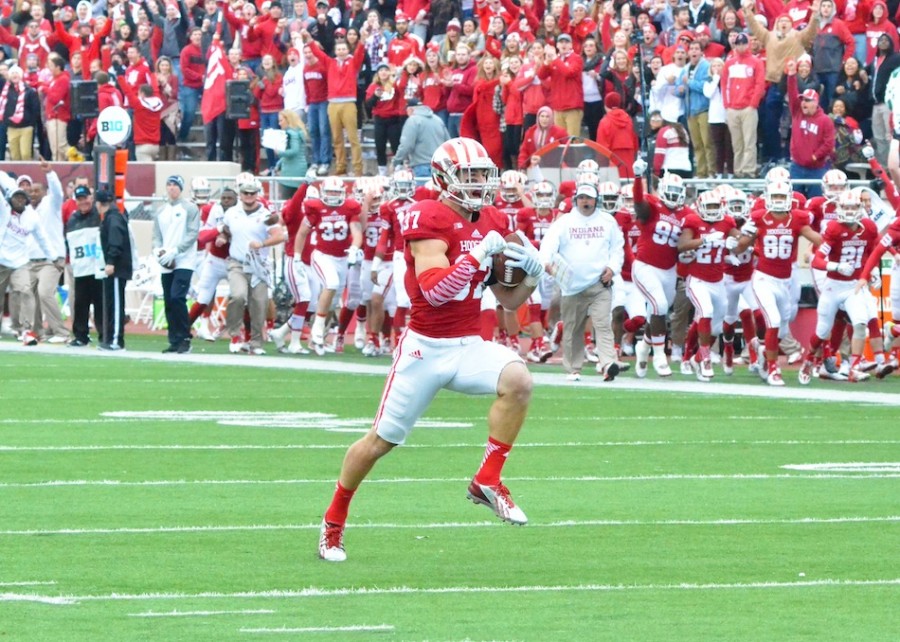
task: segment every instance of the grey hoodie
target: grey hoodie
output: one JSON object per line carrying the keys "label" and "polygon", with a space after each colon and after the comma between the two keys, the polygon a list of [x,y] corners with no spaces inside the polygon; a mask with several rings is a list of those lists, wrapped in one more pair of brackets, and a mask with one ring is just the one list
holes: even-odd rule
{"label": "grey hoodie", "polygon": [[441,119],[435,115],[430,107],[421,105],[414,108],[412,115],[408,118],[403,127],[401,135],[400,144],[394,159],[394,164],[400,164],[407,160],[411,167],[426,164],[430,164],[432,156],[438,147],[450,138],[449,132]]}

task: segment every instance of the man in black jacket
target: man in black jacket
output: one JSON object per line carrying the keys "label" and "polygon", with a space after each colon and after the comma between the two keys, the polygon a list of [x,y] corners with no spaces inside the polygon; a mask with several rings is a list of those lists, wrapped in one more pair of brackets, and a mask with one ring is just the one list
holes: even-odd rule
{"label": "man in black jacket", "polygon": [[870,80],[868,86],[873,103],[872,126],[873,133],[872,140],[877,160],[886,167],[892,131],[890,125],[890,109],[885,102],[885,92],[892,72],[900,67],[900,53],[894,51],[893,41],[888,34],[882,34],[877,41],[876,56],[867,68],[868,75]]}
{"label": "man in black jacket", "polygon": [[99,338],[103,338],[102,291],[102,283],[96,276],[104,267],[100,263],[100,234],[101,216],[94,205],[91,189],[83,184],[74,190],[76,209],[66,224],[66,238],[74,279],[75,300],[72,331],[75,338],[67,344],[71,347],[84,347],[90,343],[88,320],[91,306],[94,306],[94,322]]}
{"label": "man in black jacket", "polygon": [[96,208],[102,218],[100,230],[100,240],[105,263],[103,285],[104,307],[104,335],[99,346],[102,350],[117,350],[124,349],[125,303],[125,283],[133,277],[132,250],[127,218],[113,202],[113,197],[109,192],[101,190],[96,193],[95,198]]}
{"label": "man in black jacket", "polygon": [[10,160],[32,160],[33,156],[32,150],[35,130],[41,111],[41,105],[37,92],[23,81],[23,71],[17,66],[13,66],[8,73],[8,79],[0,82],[0,117],[7,131],[7,137],[10,153]]}

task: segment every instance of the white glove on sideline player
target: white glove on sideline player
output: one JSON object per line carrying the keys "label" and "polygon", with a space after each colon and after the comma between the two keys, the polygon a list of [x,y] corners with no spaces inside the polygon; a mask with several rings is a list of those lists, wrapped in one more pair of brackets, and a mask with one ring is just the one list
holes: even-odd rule
{"label": "white glove on sideline player", "polygon": [[741,229],[741,232],[743,235],[750,236],[756,235],[758,232],[757,226],[751,221],[749,220],[744,223]]}
{"label": "white glove on sideline player", "polygon": [[636,180],[643,176],[647,170],[648,166],[647,162],[641,158],[637,158],[634,162],[632,168],[636,178]]}
{"label": "white glove on sideline player", "polygon": [[732,236],[728,236],[725,240],[725,248],[730,251],[735,250],[739,242],[737,237]]}
{"label": "white glove on sideline player", "polygon": [[843,276],[850,276],[854,273],[854,268],[852,264],[845,262],[841,262],[829,261],[826,266],[826,271],[835,272]]}
{"label": "white glove on sideline player", "polygon": [[480,264],[484,263],[487,257],[503,252],[506,248],[507,244],[503,237],[496,231],[492,229],[484,238],[470,253]]}
{"label": "white glove on sideline player", "polygon": [[353,246],[347,249],[348,261],[348,266],[354,266],[360,263],[363,259],[363,252],[361,248]]}

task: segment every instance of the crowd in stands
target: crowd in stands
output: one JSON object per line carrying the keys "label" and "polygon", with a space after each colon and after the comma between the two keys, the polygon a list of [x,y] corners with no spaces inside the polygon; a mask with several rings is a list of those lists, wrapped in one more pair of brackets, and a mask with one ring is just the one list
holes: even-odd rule
{"label": "crowd in stands", "polygon": [[[409,101],[417,101],[444,121],[450,136],[463,135],[480,140],[500,168],[525,169],[534,162],[533,152],[562,135],[590,137],[619,156],[626,175],[642,138],[646,137],[658,175],[665,170],[688,176],[759,176],[759,166],[799,161],[812,177],[861,159],[862,140],[872,139],[879,161],[885,162],[890,131],[884,93],[889,76],[900,64],[897,3],[880,0],[713,0],[577,1],[553,0],[304,0],[291,3],[201,0],[110,0],[31,3],[23,0],[5,4],[0,22],[0,152],[12,159],[74,159],[89,155],[97,133],[93,120],[81,117],[71,98],[71,84],[92,78],[99,83],[99,106],[122,105],[134,115],[133,154],[139,161],[182,158],[197,112],[203,112],[207,160],[239,160],[245,172],[274,172],[283,153],[295,159],[281,175],[362,173],[362,124],[373,119],[378,170],[388,174],[389,157],[397,152]],[[795,71],[797,95],[820,106],[833,152],[814,161],[792,158],[789,64]],[[247,79],[253,96],[249,118],[227,119],[219,93],[207,95],[222,79]],[[262,146],[262,129],[292,129],[295,147]],[[540,123],[539,114],[549,107],[553,127]]]}

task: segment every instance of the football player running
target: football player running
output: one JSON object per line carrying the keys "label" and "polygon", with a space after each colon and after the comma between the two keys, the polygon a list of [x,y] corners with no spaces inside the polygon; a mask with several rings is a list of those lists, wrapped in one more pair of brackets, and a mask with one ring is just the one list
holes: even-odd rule
{"label": "football player running", "polygon": [[868,291],[855,288],[856,282],[863,271],[865,260],[874,250],[878,235],[875,223],[864,217],[858,193],[847,190],[839,195],[836,204],[836,218],[826,225],[822,242],[813,258],[812,268],[825,271],[826,277],[822,283],[817,306],[817,324],[810,342],[810,348],[798,375],[800,384],[809,385],[813,371],[821,357],[823,344],[830,336],[838,310],[846,312],[852,327],[850,381],[859,382],[869,378],[869,374],[859,369],[868,329],[877,369],[885,370],[885,362],[882,336],[873,298]]}
{"label": "football player running", "polygon": [[765,193],[765,209],[754,211],[742,228],[742,237],[734,252],[739,254],[754,244],[758,262],[752,278],[752,287],[765,322],[764,352],[766,365],[760,363],[760,375],[770,386],[784,386],[778,362],[779,338],[786,335],[796,301],[791,285],[792,267],[797,258],[798,240],[802,235],[815,246],[822,244],[821,236],[811,228],[811,214],[793,207],[792,190],[790,183],[779,181],[767,185]]}
{"label": "football player running", "polygon": [[345,561],[343,534],[351,497],[377,461],[404,440],[440,389],[444,388],[469,394],[496,394],[488,416],[488,441],[483,460],[468,488],[468,498],[491,509],[500,519],[515,524],[526,524],[527,518],[501,481],[501,470],[526,416],[532,389],[531,375],[522,359],[505,346],[485,341],[479,336],[480,296],[490,280],[493,255],[505,253],[509,266],[522,268],[527,275],[524,281],[512,288],[493,283],[489,286],[505,309],[517,309],[528,298],[545,271],[532,244],[508,245],[504,238],[509,222],[491,205],[497,184],[497,169],[484,147],[472,139],[456,138],[443,143],[432,157],[432,174],[441,191],[438,201],[425,200],[410,209],[403,223],[407,267],[406,284],[412,303],[410,324],[399,342],[372,429],[348,449],[331,503],[325,513],[318,546],[320,558],[334,562]]}

